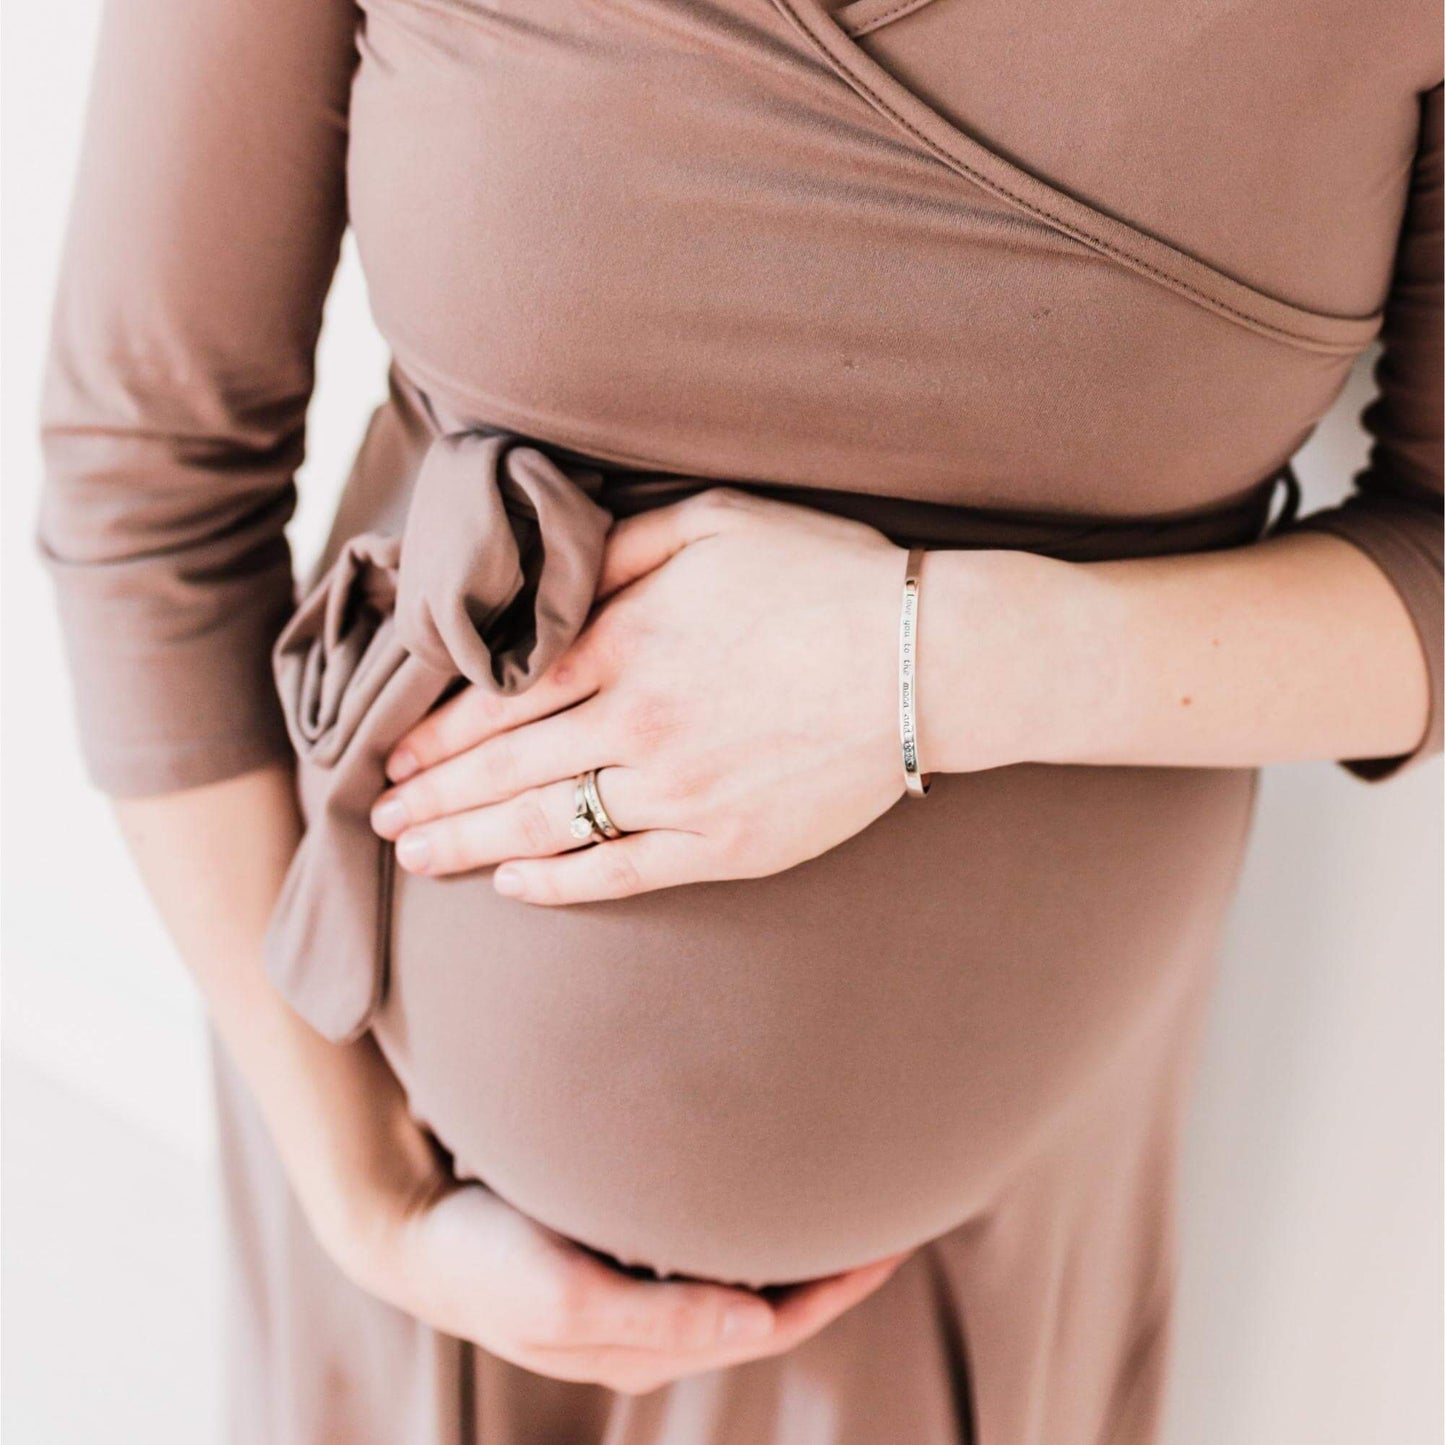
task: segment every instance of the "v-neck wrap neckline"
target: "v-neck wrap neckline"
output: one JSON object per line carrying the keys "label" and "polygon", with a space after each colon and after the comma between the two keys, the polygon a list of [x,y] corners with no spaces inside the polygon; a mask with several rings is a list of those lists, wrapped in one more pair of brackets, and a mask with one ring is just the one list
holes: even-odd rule
{"label": "v-neck wrap neckline", "polygon": [[888,70],[859,43],[859,38],[930,5],[949,4],[954,0],[854,0],[839,11],[830,11],[824,0],[771,0],[854,91],[940,163],[1028,216],[1212,312],[1260,334],[1304,350],[1337,355],[1355,355],[1377,335],[1383,322],[1383,309],[1358,317],[1325,314],[1276,298],[1132,224],[1074,196],[1057,185],[1003,157],[936,110]]}

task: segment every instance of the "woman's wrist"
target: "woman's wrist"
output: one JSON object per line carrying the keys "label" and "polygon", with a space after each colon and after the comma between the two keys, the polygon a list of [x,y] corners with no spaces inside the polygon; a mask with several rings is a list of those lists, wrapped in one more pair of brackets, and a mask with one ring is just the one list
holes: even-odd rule
{"label": "woman's wrist", "polygon": [[1405,757],[1429,723],[1430,683],[1424,648],[1401,596],[1366,554],[1342,539],[1306,532],[1221,551],[1091,563],[1066,563],[1016,551],[932,552],[925,561],[919,623],[918,685],[922,765],[940,771],[968,771],[1022,762],[1113,765],[1246,768],[1291,760]]}
{"label": "woman's wrist", "polygon": [[923,767],[938,772],[967,772],[1024,762],[1065,762],[1087,757],[1107,719],[1114,626],[1109,617],[1116,604],[1084,567],[1022,551],[935,550],[925,559],[919,609],[918,696],[920,751]]}

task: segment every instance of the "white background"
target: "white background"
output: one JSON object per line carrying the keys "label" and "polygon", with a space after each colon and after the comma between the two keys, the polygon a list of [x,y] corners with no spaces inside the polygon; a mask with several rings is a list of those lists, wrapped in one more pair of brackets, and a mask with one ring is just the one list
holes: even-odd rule
{"label": "white background", "polygon": [[[219,1438],[216,1305],[219,1259],[200,1016],[185,977],[139,893],[105,806],[80,775],[48,587],[31,554],[39,469],[35,433],[37,375],[98,7],[94,0],[8,6],[4,52],[4,545],[5,959],[5,1417],[10,1445],[75,1445],[100,1439],[205,1445]],[[1441,774],[1438,762],[1386,786],[1368,787],[1329,764],[1274,769],[1266,776],[1257,832],[1233,916],[1187,1150],[1183,1279],[1169,1445],[1437,1445],[1441,1438]],[[368,408],[381,394],[384,359],[349,250],[329,307],[297,536],[303,556],[316,545]],[[1348,393],[1300,459],[1311,506],[1340,493],[1364,454],[1356,419],[1370,387],[1363,362]]]}

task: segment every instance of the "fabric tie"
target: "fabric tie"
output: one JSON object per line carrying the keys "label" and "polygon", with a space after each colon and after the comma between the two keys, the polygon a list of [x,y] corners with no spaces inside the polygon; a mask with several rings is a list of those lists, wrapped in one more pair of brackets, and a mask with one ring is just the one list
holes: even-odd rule
{"label": "fabric tie", "polygon": [[369,826],[370,810],[386,785],[385,760],[396,743],[462,680],[508,696],[529,688],[577,638],[594,600],[611,514],[597,503],[601,473],[563,464],[513,435],[463,432],[439,436],[421,462],[401,538],[368,531],[347,540],[323,577],[302,601],[275,644],[273,666],[290,736],[298,757],[298,785],[306,830],[269,923],[264,949],[268,975],[302,1017],[329,1040],[348,1041],[364,1032],[385,991],[392,847]]}

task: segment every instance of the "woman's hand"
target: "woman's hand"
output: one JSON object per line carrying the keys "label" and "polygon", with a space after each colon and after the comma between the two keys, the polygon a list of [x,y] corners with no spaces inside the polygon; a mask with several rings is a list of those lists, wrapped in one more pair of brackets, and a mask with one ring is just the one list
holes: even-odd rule
{"label": "woman's hand", "polygon": [[[416,1318],[539,1374],[635,1393],[650,1391],[685,1376],[784,1352],[795,1346],[882,1285],[902,1260],[901,1255],[832,1278],[764,1295],[707,1283],[645,1280],[633,1277],[531,1220],[479,1185],[459,1184],[407,1111],[400,1087],[372,1043],[349,1045],[361,1109],[338,1111],[326,1148],[297,1163],[296,1184],[324,1247],[355,1282]],[[347,1161],[341,1173],[325,1159]]]}
{"label": "woman's hand", "polygon": [[226,1051],[256,1099],[293,1191],[320,1244],[354,1283],[431,1325],[541,1374],[641,1393],[690,1374],[789,1350],[881,1285],[900,1261],[897,1257],[816,1283],[761,1294],[705,1283],[638,1280],[528,1219],[480,1186],[460,1183],[408,1110],[402,1086],[369,1036],[347,1046],[327,1042],[300,1020],[266,977],[260,961],[263,933],[300,832],[291,769],[274,767],[197,789],[117,803],[119,819],[153,898],[201,988]]}
{"label": "woman's hand", "polygon": [[[469,687],[421,723],[395,748],[387,770],[397,784],[379,799],[372,820],[408,870],[439,876],[505,862],[493,879],[498,890],[530,902],[553,904],[616,897],[691,881],[762,876],[799,864],[860,832],[903,793],[897,717],[897,628],[905,552],[864,524],[716,487],[676,504],[618,522],[609,536],[596,612],[574,646],[526,693],[508,699]],[[624,838],[582,848],[570,833],[575,775],[599,767],[598,791]]]}

